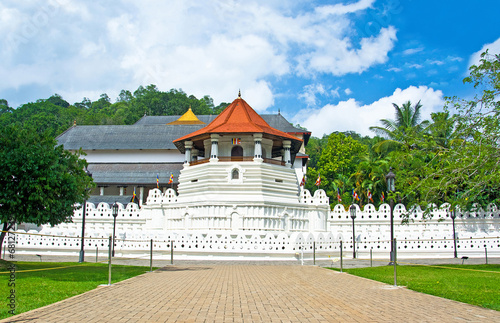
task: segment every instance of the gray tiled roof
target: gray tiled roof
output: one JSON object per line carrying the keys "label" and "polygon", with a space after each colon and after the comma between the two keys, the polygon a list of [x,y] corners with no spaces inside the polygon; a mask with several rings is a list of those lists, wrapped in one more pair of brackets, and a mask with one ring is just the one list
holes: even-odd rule
{"label": "gray tiled roof", "polygon": [[[272,127],[281,131],[294,133],[297,132],[302,133],[307,131],[293,126],[280,114],[262,114],[261,117]],[[145,116],[135,123],[135,125],[163,125],[177,120],[181,116]],[[199,120],[206,123],[207,125],[217,117],[217,115],[197,115]]]}
{"label": "gray tiled roof", "polygon": [[[178,149],[172,142],[176,139],[193,132],[204,127],[206,125],[165,125],[168,123],[176,120],[181,116],[145,116],[133,125],[113,125],[73,126],[57,137],[58,143],[63,145],[65,149],[74,150],[81,148],[85,150],[140,149]],[[276,115],[262,115],[265,121],[272,127],[281,131],[286,132],[293,133],[297,132],[302,133],[307,131],[293,127],[281,114]],[[208,125],[217,115],[199,115],[198,118]]]}
{"label": "gray tiled roof", "polygon": [[157,174],[159,174],[159,184],[165,186],[168,182],[171,174],[173,173],[174,177],[173,183],[178,183],[178,179],[180,171],[183,167],[183,163],[124,163],[108,164],[90,163],[87,169],[92,173],[92,177],[95,183],[102,185],[156,185]]}
{"label": "gray tiled roof", "polygon": [[132,195],[121,195],[123,196],[115,195],[91,195],[87,201],[94,204],[97,207],[99,203],[103,202],[109,204],[110,206],[117,202],[122,204],[126,207],[128,203],[130,203],[132,199]]}
{"label": "gray tiled roof", "polygon": [[182,136],[200,129],[201,125],[103,125],[95,126],[73,126],[57,138],[58,142],[63,145],[65,149],[74,150],[81,148],[85,150],[128,149],[176,149],[172,141]]}
{"label": "gray tiled roof", "polygon": [[[179,115],[175,115],[173,116],[145,116],[143,117],[134,124],[137,125],[164,125],[171,122],[175,121],[181,117]],[[208,125],[210,122],[214,120],[217,116],[218,115],[196,115],[198,119]],[[200,128],[206,125],[199,125]]]}
{"label": "gray tiled roof", "polygon": [[309,131],[294,127],[294,126],[280,114],[273,114],[271,115],[261,115],[261,116],[269,125],[270,126],[281,131],[288,133],[300,133],[309,132]]}

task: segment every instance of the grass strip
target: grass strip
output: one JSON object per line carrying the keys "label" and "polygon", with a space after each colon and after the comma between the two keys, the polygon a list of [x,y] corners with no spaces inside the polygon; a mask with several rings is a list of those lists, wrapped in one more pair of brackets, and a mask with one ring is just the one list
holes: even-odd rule
{"label": "grass strip", "polygon": [[[54,303],[59,301],[85,292],[93,289],[102,284],[108,284],[108,264],[98,263],[85,263],[76,265],[72,262],[66,263],[15,262],[16,266],[15,288],[16,302],[16,308],[15,313],[18,314],[47,305]],[[149,266],[145,267],[118,265],[113,265],[112,270],[112,283],[114,283],[139,275],[149,271]],[[12,316],[8,313],[7,298],[10,294],[12,287],[8,287],[9,275],[3,273],[0,277],[0,297],[3,301],[0,305],[0,319]],[[0,264],[0,271],[5,272],[9,263],[3,261]],[[36,271],[40,269],[44,270]]]}
{"label": "grass strip", "polygon": [[[405,286],[409,289],[420,292],[466,303],[500,311],[500,265],[445,265],[441,266],[437,265],[431,266],[398,266],[397,271],[397,278],[398,286]],[[381,266],[379,267],[371,267],[344,269],[343,271],[354,275],[390,284],[394,284],[394,270],[393,266]],[[331,269],[338,270],[336,267]]]}

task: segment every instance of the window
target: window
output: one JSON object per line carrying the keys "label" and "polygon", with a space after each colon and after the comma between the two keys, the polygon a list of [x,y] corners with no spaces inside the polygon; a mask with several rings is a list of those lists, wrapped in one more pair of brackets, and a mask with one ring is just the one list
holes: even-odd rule
{"label": "window", "polygon": [[231,175],[231,179],[236,180],[234,179],[239,179],[239,170],[237,169],[233,169]]}
{"label": "window", "polygon": [[243,155],[243,148],[240,146],[234,146],[231,151],[231,157],[242,157]]}

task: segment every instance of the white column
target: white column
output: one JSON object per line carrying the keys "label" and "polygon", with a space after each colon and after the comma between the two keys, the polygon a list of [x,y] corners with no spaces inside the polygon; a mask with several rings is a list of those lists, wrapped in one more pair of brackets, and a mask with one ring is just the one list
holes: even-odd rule
{"label": "white column", "polygon": [[119,188],[120,192],[119,195],[122,196],[124,195],[124,189],[125,187],[124,186],[120,186]]}
{"label": "white column", "polygon": [[99,187],[100,191],[100,195],[103,196],[104,194],[104,186],[101,186]]}
{"label": "white column", "polygon": [[254,145],[254,161],[262,161],[263,158],[262,153],[262,134],[258,133],[254,134],[253,133]]}
{"label": "white column", "polygon": [[210,162],[217,162],[218,160],[218,147],[219,135],[217,134],[211,134],[211,151]]}
{"label": "white column", "polygon": [[289,140],[285,140],[283,141],[284,155],[284,159],[286,166],[290,167],[291,165],[291,151],[290,153],[291,145],[291,141]]}
{"label": "white column", "polygon": [[140,189],[139,200],[139,206],[142,207],[143,203],[144,187],[140,186],[139,189]]}
{"label": "white column", "polygon": [[191,161],[191,151],[193,143],[192,141],[185,141],[185,161],[184,163],[188,165]]}

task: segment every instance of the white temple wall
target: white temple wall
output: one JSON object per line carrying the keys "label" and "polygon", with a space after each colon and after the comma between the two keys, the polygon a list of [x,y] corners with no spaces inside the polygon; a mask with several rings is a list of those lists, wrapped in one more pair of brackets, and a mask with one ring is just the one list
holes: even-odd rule
{"label": "white temple wall", "polygon": [[177,149],[151,150],[144,149],[146,150],[85,150],[86,154],[85,158],[88,163],[163,163],[167,161],[171,163],[180,162],[184,162],[184,155],[180,153]]}
{"label": "white temple wall", "polygon": [[[228,202],[268,202],[292,205],[298,201],[297,178],[293,169],[277,165],[254,162],[211,162],[204,164],[184,167],[179,177],[179,202],[197,202],[201,203],[217,201]],[[239,174],[237,179],[232,178],[232,170],[238,170]]]}
{"label": "white temple wall", "polygon": [[[323,193],[317,193],[312,197],[308,191],[303,191],[301,207],[262,205],[202,205],[176,206],[175,191],[169,190],[164,194],[154,189],[146,204],[139,210],[135,204],[120,205],[116,225],[118,255],[148,253],[150,239],[154,239],[154,249],[168,254],[173,239],[176,251],[199,256],[216,253],[225,254],[237,253],[241,255],[285,256],[292,257],[297,252],[312,252],[312,241],[316,244],[317,252],[327,256],[338,257],[342,240],[344,256],[352,251],[352,221],[349,211],[338,205],[332,211],[324,213],[326,222],[321,217],[325,201],[319,199]],[[447,204],[432,212],[432,218],[424,218],[424,212],[419,208],[407,212],[403,205],[397,204],[394,211],[394,228],[399,258],[453,257],[453,223],[446,210]],[[455,222],[458,256],[483,257],[486,249],[490,257],[500,257],[500,211],[493,205],[485,210],[458,213]],[[366,205],[362,210],[357,207],[357,215],[354,222],[357,254],[359,258],[368,258],[371,249],[376,258],[386,258],[390,249],[390,209],[388,204],[384,204],[377,209],[372,205]],[[72,223],[65,223],[54,227],[44,226],[41,232],[31,231],[40,234],[56,235],[60,237],[19,234],[16,239],[20,253],[27,252],[62,254],[78,252],[82,210],[77,210]],[[110,205],[102,203],[97,206],[87,204],[86,227],[86,237],[102,239],[86,239],[86,248],[105,250],[107,246],[107,239],[113,231],[113,219]],[[401,224],[406,213],[410,213],[409,224]],[[317,229],[317,223],[325,223],[325,231]]]}

